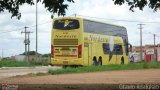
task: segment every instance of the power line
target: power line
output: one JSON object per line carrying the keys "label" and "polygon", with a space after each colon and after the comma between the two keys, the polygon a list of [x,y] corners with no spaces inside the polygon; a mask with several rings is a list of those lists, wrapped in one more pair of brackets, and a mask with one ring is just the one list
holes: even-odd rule
{"label": "power line", "polygon": [[[26,30],[28,28],[30,28],[25,26],[24,29],[25,27],[25,31],[20,33],[25,33],[25,38],[24,42],[25,46],[25,60],[29,61],[29,56],[30,44],[29,34],[33,32],[31,32]],[[27,44],[28,46],[28,54],[27,51]],[[27,39],[27,35],[28,33],[28,37]],[[28,59],[27,57],[28,55]]]}
{"label": "power line", "polygon": [[129,22],[136,22],[140,23],[138,22],[143,23],[160,23],[160,22],[147,22],[135,20],[130,20],[118,19],[105,18],[93,17],[89,16],[79,15],[75,14],[78,16],[86,17],[99,19],[103,19],[107,20],[116,21]]}
{"label": "power line", "polygon": [[[7,33],[15,31],[19,31],[25,29],[23,28],[25,27],[13,30],[9,30],[2,32],[0,32],[0,34],[3,33]],[[51,23],[51,21],[47,21],[47,22],[39,24],[37,25],[43,25],[49,23]],[[35,25],[31,26],[28,28],[32,28],[37,26]]]}
{"label": "power line", "polygon": [[[89,17],[89,18],[102,19],[107,20],[116,21],[129,22],[135,22],[148,23],[160,23],[160,22],[147,22],[141,21],[131,20],[117,19],[111,19],[107,18],[93,17],[89,16],[79,15],[76,14],[76,16]],[[16,30],[18,29],[14,30],[10,30],[2,32],[0,32],[1,33],[6,33],[16,31],[22,30],[24,28],[19,28],[21,29]],[[53,21],[49,21],[44,23],[38,24],[37,25],[37,26],[40,25],[46,24],[51,22]],[[36,25],[32,25],[34,26],[30,26],[29,28],[36,27]],[[71,16],[73,16],[72,14]],[[74,15],[75,15],[75,14],[74,13]]]}
{"label": "power line", "polygon": [[160,37],[160,36],[156,34],[151,32],[146,32],[146,34],[149,34],[154,35],[155,34],[155,37]]}
{"label": "power line", "polygon": [[26,29],[30,27],[26,27],[25,25],[24,29],[25,28],[25,32],[21,32],[21,33],[25,33],[25,38],[24,42],[25,46],[25,60],[27,60],[27,30]]}
{"label": "power line", "polygon": [[16,31],[22,30],[24,28],[18,28],[20,29],[10,30],[2,32],[0,32],[1,33],[6,33]]}

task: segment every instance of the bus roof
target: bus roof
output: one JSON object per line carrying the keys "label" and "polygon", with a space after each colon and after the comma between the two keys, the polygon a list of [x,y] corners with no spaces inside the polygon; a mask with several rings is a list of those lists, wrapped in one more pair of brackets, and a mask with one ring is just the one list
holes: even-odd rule
{"label": "bus roof", "polygon": [[97,20],[93,20],[85,18],[81,18],[84,20],[85,20],[98,23],[111,25],[114,26],[118,27],[125,28],[124,26],[117,25],[109,23],[103,22]]}
{"label": "bus roof", "polygon": [[103,22],[96,20],[89,19],[81,17],[58,17],[53,19],[81,19],[93,22],[97,22],[98,23],[111,25],[123,28],[126,28],[123,26],[117,25],[109,23]]}
{"label": "bus roof", "polygon": [[[122,26],[111,24],[104,22],[102,22],[98,21],[85,18],[81,17],[75,17],[71,16],[73,17],[62,17],[54,18],[54,20],[63,19],[79,19],[83,20],[84,32],[87,32],[92,33],[92,32],[94,33],[107,35],[118,36],[122,37],[125,41],[126,39],[127,44],[128,42],[128,36],[126,28]],[[92,26],[92,27],[89,26],[93,25]]]}

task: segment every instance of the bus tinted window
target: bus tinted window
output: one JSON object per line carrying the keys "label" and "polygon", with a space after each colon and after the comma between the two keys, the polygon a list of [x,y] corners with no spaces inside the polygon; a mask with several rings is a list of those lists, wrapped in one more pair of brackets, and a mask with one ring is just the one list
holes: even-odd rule
{"label": "bus tinted window", "polygon": [[79,22],[78,20],[73,20],[69,19],[71,20],[66,19],[64,20],[56,20],[54,23],[53,27],[54,29],[65,30],[69,30],[78,29],[80,27]]}
{"label": "bus tinted window", "polygon": [[[122,55],[123,54],[122,45],[114,44],[114,47],[113,54],[120,55]],[[109,46],[109,44],[107,43],[103,43],[103,50],[104,54],[109,54],[111,52]]]}
{"label": "bus tinted window", "polygon": [[103,50],[104,54],[109,54],[110,51],[109,44],[105,43],[103,43]]}
{"label": "bus tinted window", "polygon": [[122,45],[115,44],[114,49],[114,54],[121,55],[123,54]]}

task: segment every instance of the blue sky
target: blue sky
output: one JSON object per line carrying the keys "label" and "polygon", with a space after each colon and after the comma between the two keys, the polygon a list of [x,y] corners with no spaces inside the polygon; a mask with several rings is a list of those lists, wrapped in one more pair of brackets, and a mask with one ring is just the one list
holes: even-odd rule
{"label": "blue sky", "polygon": [[[149,44],[153,44],[153,34],[156,34],[156,44],[160,42],[159,38],[160,34],[160,30],[159,32],[160,27],[159,23],[160,19],[160,12],[152,12],[154,11],[146,7],[145,7],[143,11],[136,9],[135,8],[135,12],[133,12],[129,11],[129,7],[126,5],[120,6],[114,5],[113,1],[111,0],[73,0],[76,2],[74,3],[69,3],[69,7],[67,11],[66,12],[66,16],[71,16],[74,14],[80,15],[86,18],[93,17],[103,18],[104,19],[91,18],[89,19],[93,19],[104,22],[123,26],[127,28],[129,37],[129,42],[134,45],[138,46],[140,41],[139,32],[139,27],[137,24],[141,23],[146,24],[142,27],[144,27],[143,32],[143,45]],[[0,38],[0,52],[1,54],[3,48],[5,58],[6,56],[17,55],[21,53],[24,52],[24,34],[20,33],[25,30],[24,29],[25,26],[30,27],[26,30],[34,32],[30,34],[31,42],[30,50],[35,50],[35,43],[36,38],[35,33],[36,28],[35,25],[35,6],[23,5],[20,10],[22,12],[22,16],[20,20],[18,20],[15,18],[10,18],[11,14],[5,11],[4,13],[0,13]],[[48,12],[40,2],[38,5],[38,52],[42,53],[42,54],[46,53],[50,53],[50,41],[52,22],[51,17],[51,13]],[[57,17],[56,13],[54,17]],[[128,21],[123,21],[123,20],[127,20]],[[132,22],[135,21],[137,22]]]}

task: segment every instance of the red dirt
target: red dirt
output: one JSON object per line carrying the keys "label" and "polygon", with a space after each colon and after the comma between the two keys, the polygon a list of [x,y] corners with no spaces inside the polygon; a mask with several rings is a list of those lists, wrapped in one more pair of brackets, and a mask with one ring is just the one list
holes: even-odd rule
{"label": "red dirt", "polygon": [[124,83],[128,84],[133,83],[131,84],[144,83],[156,83],[160,84],[160,69],[150,69],[146,70],[133,70],[115,71],[110,71],[98,72],[86,73],[72,74],[54,75],[36,76],[32,76],[16,77],[1,79],[0,78],[0,83],[15,84],[115,84]]}
{"label": "red dirt", "polygon": [[[0,85],[0,90],[2,88],[11,87],[11,90],[15,87],[14,90],[119,90],[117,89],[130,90],[130,89],[134,90],[138,89],[139,90],[160,90],[160,69],[150,69],[146,70],[135,70],[113,71],[97,72],[87,73],[71,74],[55,75],[35,76],[24,76],[18,77],[6,78],[0,79],[0,83],[2,86]],[[152,88],[147,88],[150,87]]]}

